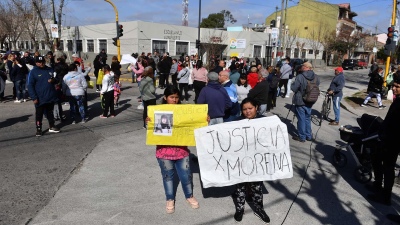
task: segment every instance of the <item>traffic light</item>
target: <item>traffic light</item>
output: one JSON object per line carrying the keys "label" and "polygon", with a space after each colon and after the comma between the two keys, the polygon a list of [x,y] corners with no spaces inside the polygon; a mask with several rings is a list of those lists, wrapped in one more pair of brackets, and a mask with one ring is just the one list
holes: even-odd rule
{"label": "traffic light", "polygon": [[394,39],[394,27],[392,26],[388,28],[387,39],[386,43],[384,47],[384,52],[386,55],[390,55],[395,52],[396,46],[396,41]]}
{"label": "traffic light", "polygon": [[118,37],[122,37],[123,35],[123,25],[118,25]]}
{"label": "traffic light", "polygon": [[386,43],[386,45],[390,45],[393,40],[394,30],[394,28],[393,27],[389,27],[388,29],[387,38],[388,36]]}
{"label": "traffic light", "polygon": [[270,25],[271,28],[276,27],[276,20],[271,20]]}
{"label": "traffic light", "polygon": [[199,49],[200,47],[200,40],[196,40],[196,48]]}
{"label": "traffic light", "polygon": [[113,45],[116,46],[117,46],[117,43],[118,37],[114,37],[116,38],[112,38],[113,42]]}

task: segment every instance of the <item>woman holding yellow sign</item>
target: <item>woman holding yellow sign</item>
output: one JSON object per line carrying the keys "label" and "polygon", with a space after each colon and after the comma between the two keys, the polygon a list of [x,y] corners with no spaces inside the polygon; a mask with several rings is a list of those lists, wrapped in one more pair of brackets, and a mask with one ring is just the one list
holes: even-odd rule
{"label": "woman holding yellow sign", "polygon": [[[191,208],[195,209],[199,208],[199,203],[193,196],[193,186],[191,168],[190,170],[189,156],[190,152],[187,146],[179,146],[157,145],[156,150],[156,156],[161,170],[166,198],[166,212],[169,214],[174,213],[175,207],[174,180],[175,170],[178,175],[187,202]],[[179,89],[171,85],[166,88],[164,92],[164,96],[162,100],[162,104],[180,104],[180,93]],[[167,115],[163,115],[160,122],[160,129],[165,130],[170,130],[172,125],[171,121],[169,119]],[[150,117],[146,117],[146,122],[150,121]]]}

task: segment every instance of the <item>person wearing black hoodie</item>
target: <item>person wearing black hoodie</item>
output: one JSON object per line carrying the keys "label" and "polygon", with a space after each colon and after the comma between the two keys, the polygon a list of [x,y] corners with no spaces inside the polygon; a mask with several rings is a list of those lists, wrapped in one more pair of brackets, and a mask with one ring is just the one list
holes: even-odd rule
{"label": "person wearing black hoodie", "polygon": [[383,68],[381,67],[376,68],[373,72],[369,74],[370,78],[370,79],[367,90],[369,94],[368,95],[365,99],[364,101],[361,105],[362,107],[366,107],[369,100],[374,96],[376,96],[378,103],[378,108],[381,109],[385,108],[386,106],[383,105],[382,102],[381,98],[382,88],[384,82],[383,77]]}
{"label": "person wearing black hoodie", "polygon": [[15,89],[16,89],[16,100],[13,102],[17,103],[26,102],[26,79],[29,72],[29,71],[26,65],[23,60],[19,58],[15,58],[14,63],[14,65],[12,71],[10,75],[11,80],[13,80]]}
{"label": "person wearing black hoodie", "polygon": [[[373,160],[374,181],[370,190],[375,193],[367,196],[368,200],[390,206],[391,202],[392,189],[394,184],[395,174],[395,168],[398,155],[400,153],[400,149],[398,145],[398,133],[400,125],[400,79],[395,79],[392,88],[393,94],[397,97],[391,105],[385,118],[382,123],[378,132],[379,139],[381,140],[378,153],[374,154],[375,158]],[[383,187],[381,186],[383,181]]]}
{"label": "person wearing black hoodie", "polygon": [[319,77],[313,72],[312,68],[312,64],[308,62],[304,62],[302,66],[302,72],[296,78],[295,82],[291,84],[291,90],[294,92],[292,104],[295,106],[295,110],[296,116],[298,120],[297,124],[298,136],[293,136],[292,139],[301,142],[310,141],[312,140],[311,119],[311,112],[313,104],[305,102],[303,99],[304,94],[305,94],[308,82],[315,82],[318,87],[320,83]]}

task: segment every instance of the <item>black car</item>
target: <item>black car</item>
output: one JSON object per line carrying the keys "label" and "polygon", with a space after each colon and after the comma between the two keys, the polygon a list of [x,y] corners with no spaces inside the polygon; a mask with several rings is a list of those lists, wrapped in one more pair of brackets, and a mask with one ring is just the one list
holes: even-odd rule
{"label": "black car", "polygon": [[342,64],[342,68],[345,69],[349,69],[354,70],[354,69],[358,70],[359,66],[358,65],[358,60],[356,59],[345,59]]}

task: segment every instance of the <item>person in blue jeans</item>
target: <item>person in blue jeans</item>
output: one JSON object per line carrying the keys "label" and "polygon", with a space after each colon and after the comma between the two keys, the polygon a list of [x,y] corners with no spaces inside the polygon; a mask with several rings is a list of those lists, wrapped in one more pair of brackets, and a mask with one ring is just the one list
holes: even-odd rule
{"label": "person in blue jeans", "polygon": [[304,62],[301,69],[303,71],[297,76],[295,81],[291,85],[291,89],[294,93],[292,102],[295,106],[295,112],[298,120],[297,124],[298,136],[293,136],[292,139],[296,141],[303,142],[312,140],[311,119],[311,111],[313,104],[305,102],[303,98],[305,94],[308,81],[311,82],[316,78],[316,83],[319,87],[320,81],[317,75],[313,72],[312,68],[312,64],[308,62]]}
{"label": "person in blue jeans", "polygon": [[340,113],[340,102],[343,96],[343,92],[342,90],[345,84],[345,80],[342,67],[339,67],[335,68],[335,76],[332,81],[328,90],[328,94],[332,95],[333,101],[333,108],[335,116],[335,120],[330,122],[329,125],[339,125]]}

